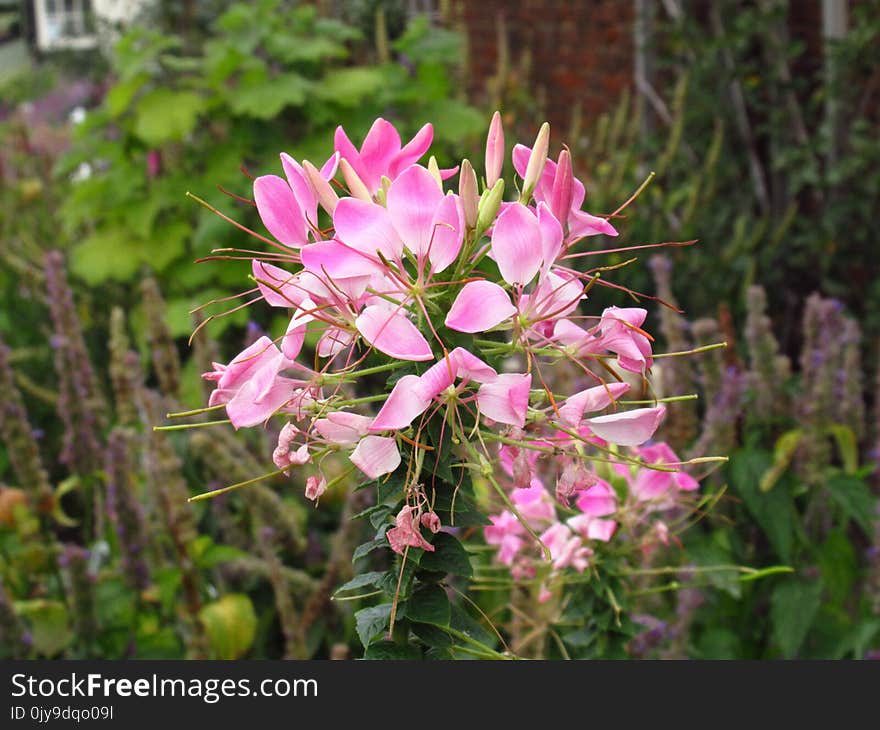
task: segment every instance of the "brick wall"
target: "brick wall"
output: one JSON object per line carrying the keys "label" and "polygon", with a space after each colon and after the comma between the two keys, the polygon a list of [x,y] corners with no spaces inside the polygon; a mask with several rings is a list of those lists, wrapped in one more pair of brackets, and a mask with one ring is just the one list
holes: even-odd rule
{"label": "brick wall", "polygon": [[[518,103],[523,104],[533,97],[538,111],[558,129],[568,129],[577,107],[586,121],[614,105],[622,89],[633,84],[633,0],[454,0],[452,4],[452,22],[467,33],[469,52],[469,90],[475,102],[489,104],[493,102],[493,80],[499,69],[499,29],[506,33],[510,57],[510,70],[520,96]],[[531,60],[522,66],[523,53]]]}

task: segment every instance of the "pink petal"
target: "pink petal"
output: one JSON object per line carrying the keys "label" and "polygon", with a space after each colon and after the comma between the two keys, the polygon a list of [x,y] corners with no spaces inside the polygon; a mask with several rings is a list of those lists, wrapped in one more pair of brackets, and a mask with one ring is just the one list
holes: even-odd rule
{"label": "pink petal", "polygon": [[565,148],[559,156],[555,172],[550,200],[550,207],[554,216],[561,222],[567,222],[571,210],[573,197],[573,176],[570,152]]}
{"label": "pink petal", "polygon": [[419,377],[420,383],[420,392],[426,399],[432,399],[440,394],[453,383],[457,373],[457,365],[451,357],[449,359],[443,358],[439,360]]}
{"label": "pink petal", "polygon": [[334,356],[350,345],[354,339],[354,334],[350,331],[334,327],[328,327],[324,332],[318,342],[317,350],[319,357],[325,358]]}
{"label": "pink petal", "polygon": [[496,371],[480,359],[464,348],[459,347],[451,351],[449,355],[451,360],[456,364],[457,376],[465,379],[472,380],[479,383],[487,383],[496,380],[498,376]]}
{"label": "pink petal", "polygon": [[563,242],[563,229],[560,222],[545,203],[542,202],[538,204],[538,220],[541,232],[542,256],[545,266],[548,267],[555,261],[560,254]]}
{"label": "pink petal", "polygon": [[455,261],[461,249],[464,236],[465,225],[463,208],[460,198],[456,195],[450,194],[445,196],[436,209],[431,224],[432,237],[428,250],[429,258],[435,273],[442,271]]}
{"label": "pink petal", "polygon": [[389,169],[389,177],[393,179],[408,167],[422,157],[429,148],[433,140],[433,128],[431,124],[427,123],[415,135],[400,151],[394,158]]}
{"label": "pink petal", "polygon": [[539,271],[543,258],[542,253],[543,247],[541,229],[536,217],[522,204],[516,203],[507,207],[499,216],[495,224],[491,241],[492,252],[504,280],[510,284],[528,284]]}
{"label": "pink petal", "polygon": [[256,178],[253,188],[256,205],[261,219],[268,230],[276,239],[285,245],[297,248],[308,242],[306,222],[302,211],[288,183],[279,177],[272,174]]}
{"label": "pink petal", "polygon": [[[296,306],[305,298],[306,293],[294,285],[297,276],[276,266],[254,259],[252,263],[252,274],[257,281],[257,285],[266,302],[271,306],[288,308]],[[266,282],[270,287],[261,282]]]}
{"label": "pink petal", "polygon": [[618,232],[606,219],[578,210],[572,210],[569,217],[569,240],[576,240],[584,237],[603,234],[610,236],[617,236]]}
{"label": "pink petal", "polygon": [[434,213],[444,196],[437,182],[428,170],[418,165],[413,165],[400,174],[390,186],[387,196],[387,212],[394,227],[407,248],[421,259],[427,252],[432,238]]}
{"label": "pink petal", "polygon": [[636,409],[619,413],[587,419],[586,423],[594,434],[611,443],[627,446],[637,446],[651,438],[659,426],[665,413],[665,407],[659,407]]}
{"label": "pink petal", "polygon": [[301,256],[303,267],[323,279],[327,277],[333,280],[358,278],[364,280],[364,289],[372,275],[382,270],[381,263],[362,252],[337,241],[332,240],[320,242],[301,247]]}
{"label": "pink petal", "polygon": [[396,526],[388,530],[386,534],[390,547],[394,552],[403,555],[407,547],[416,547],[430,552],[434,551],[434,547],[424,539],[420,532],[418,514],[413,515],[415,508],[406,504],[396,516]]}
{"label": "pink petal", "polygon": [[458,294],[449,311],[444,324],[451,329],[462,332],[471,333],[483,332],[496,326],[516,313],[516,309],[511,302],[508,293],[498,285],[488,281],[482,280],[467,283]]}
{"label": "pink petal", "polygon": [[399,134],[393,124],[382,118],[377,118],[374,122],[366,136],[360,152],[360,156],[364,171],[362,178],[372,192],[379,188],[382,175],[387,175],[392,161],[401,150],[401,142]]}
{"label": "pink petal", "polygon": [[495,381],[481,385],[477,395],[477,401],[480,413],[497,422],[520,427],[525,425],[531,380],[531,374],[501,374]]}
{"label": "pink petal", "polygon": [[402,360],[421,361],[433,359],[433,354],[428,343],[420,332],[401,310],[390,309],[383,305],[372,305],[364,309],[355,321],[356,328],[368,343],[385,354]]}
{"label": "pink petal", "polygon": [[559,409],[560,420],[572,428],[576,428],[581,422],[584,412],[593,412],[603,409],[615,401],[630,388],[629,384],[615,382],[586,389],[570,396]]}
{"label": "pink petal", "polygon": [[612,487],[606,481],[600,480],[597,484],[582,492],[578,496],[576,500],[576,506],[586,515],[593,517],[601,517],[606,516],[615,512],[617,508],[617,502],[616,495]]}
{"label": "pink petal", "polygon": [[326,418],[315,419],[314,427],[323,438],[335,444],[346,446],[356,444],[360,438],[368,433],[372,419],[366,416],[343,411],[336,411],[328,414]]}
{"label": "pink petal", "polygon": [[315,501],[326,491],[327,485],[326,479],[322,476],[317,476],[311,475],[306,479],[305,497],[310,500]]}
{"label": "pink petal", "polygon": [[316,318],[308,312],[317,306],[309,298],[302,301],[302,306],[295,311],[290,321],[284,337],[282,339],[281,350],[285,357],[291,361],[296,359],[302,348],[304,341],[308,324]]}
{"label": "pink petal", "polygon": [[[274,370],[269,379],[281,368],[283,357],[280,351],[268,337],[262,336],[239,354],[224,369],[222,374],[218,380],[218,388],[225,389],[236,389],[242,386],[256,374],[261,371],[269,372]],[[267,384],[263,383],[260,387],[264,388]]]}
{"label": "pink petal", "polygon": [[294,389],[291,381],[284,378],[277,377],[268,389],[261,390],[255,381],[251,381],[244,385],[226,405],[227,414],[234,428],[251,427],[261,424],[273,415],[291,399]]}
{"label": "pink petal", "polygon": [[403,245],[395,230],[388,210],[377,204],[347,197],[341,199],[336,207],[333,218],[337,238],[352,248],[373,256],[379,251],[388,259],[395,260],[402,255]]}
{"label": "pink petal", "polygon": [[431,402],[431,398],[427,397],[422,391],[422,383],[419,376],[410,374],[402,377],[396,382],[391,392],[369,428],[373,432],[402,429],[407,427],[420,415],[427,409]]}
{"label": "pink petal", "polygon": [[307,223],[317,224],[317,209],[318,203],[315,191],[303,168],[299,163],[286,153],[281,153],[280,158],[289,185],[300,208],[305,214]]}
{"label": "pink petal", "polygon": [[342,126],[338,126],[335,132],[334,141],[334,148],[341,158],[345,158],[360,176],[364,177],[364,171],[360,153],[348,137]]}
{"label": "pink petal", "polygon": [[401,457],[396,443],[396,439],[392,437],[381,437],[373,435],[368,435],[361,439],[356,448],[350,456],[351,462],[367,476],[374,479],[397,469],[401,462]]}

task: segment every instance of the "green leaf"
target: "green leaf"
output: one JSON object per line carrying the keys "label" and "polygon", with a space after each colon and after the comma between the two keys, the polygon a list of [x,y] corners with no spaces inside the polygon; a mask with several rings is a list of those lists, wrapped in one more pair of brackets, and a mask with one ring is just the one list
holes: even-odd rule
{"label": "green leaf", "polygon": [[411,628],[414,634],[428,646],[437,649],[445,649],[451,647],[454,642],[450,634],[439,627],[425,623],[412,623]]}
{"label": "green leaf", "polygon": [[836,442],[843,466],[845,474],[852,475],[858,470],[858,445],[856,437],[852,430],[846,426],[838,424],[829,427],[829,431]]}
{"label": "green leaf", "polygon": [[873,535],[873,523],[877,501],[867,484],[860,479],[847,475],[835,474],[828,479],[827,488],[830,495],[848,517],[856,522],[868,536]]}
{"label": "green leaf", "polygon": [[850,592],[857,577],[858,563],[855,551],[844,530],[833,530],[819,550],[819,565],[822,575],[823,584],[827,589],[832,601],[838,605],[843,604]]}
{"label": "green leaf", "polygon": [[406,617],[414,622],[428,624],[445,628],[450,623],[451,607],[445,590],[438,585],[432,584],[419,587],[414,591],[408,602]]}
{"label": "green leaf", "polygon": [[773,640],[781,650],[785,658],[792,658],[796,656],[814,620],[820,605],[822,586],[820,581],[807,582],[794,578],[778,583],[771,596],[771,619]]}
{"label": "green leaf", "polygon": [[344,106],[353,107],[380,91],[384,83],[385,77],[379,69],[351,67],[333,70],[327,73],[315,89],[316,95],[323,100]]}
{"label": "green leaf", "polygon": [[469,577],[474,574],[469,555],[459,540],[449,533],[441,532],[434,536],[433,543],[435,550],[431,552],[426,552],[421,556],[420,567],[426,570],[449,573]]}
{"label": "green leaf", "polygon": [[771,460],[769,454],[765,451],[741,449],[731,456],[730,469],[730,478],[731,486],[742,499],[749,511],[764,531],[779,557],[785,562],[790,562],[794,543],[794,535],[796,516],[793,499],[785,480],[769,492],[761,492],[759,486],[762,475],[768,470]]}
{"label": "green leaf", "polygon": [[200,554],[195,562],[200,568],[209,569],[217,566],[223,563],[250,557],[250,553],[233,546],[218,544],[211,544]]}
{"label": "green leaf", "polygon": [[355,613],[355,620],[356,630],[361,642],[364,647],[368,647],[375,638],[380,635],[388,628],[392,606],[391,602],[363,609]]}
{"label": "green leaf", "polygon": [[34,649],[40,654],[50,658],[56,655],[69,645],[74,637],[69,625],[67,611],[65,605],[58,601],[37,599],[27,601],[17,602],[15,606],[17,610],[27,621],[30,625]]}
{"label": "green leaf", "polygon": [[388,545],[387,539],[384,536],[376,538],[360,545],[353,551],[352,562],[354,562],[380,547],[387,547]]}
{"label": "green leaf", "polygon": [[215,657],[219,659],[237,659],[244,655],[250,648],[255,638],[257,626],[257,618],[250,598],[244,594],[227,594],[218,600],[203,607],[199,613],[200,620],[204,626]]}
{"label": "green leaf", "polygon": [[136,106],[135,113],[134,133],[146,144],[157,146],[169,141],[180,140],[192,132],[195,127],[198,116],[205,108],[206,103],[203,97],[193,92],[179,92],[164,88],[158,88],[141,97]]}
{"label": "green leaf", "polygon": [[295,73],[286,73],[273,78],[269,76],[263,80],[240,84],[229,92],[229,104],[233,113],[264,120],[274,119],[286,106],[302,106],[306,101],[310,85],[310,81]]}
{"label": "green leaf", "polygon": [[71,271],[90,285],[102,284],[108,280],[127,281],[134,277],[140,267],[140,261],[138,255],[132,255],[131,246],[132,240],[121,228],[112,227],[97,231],[88,237],[79,245],[74,248],[71,258]]}
{"label": "green leaf", "polygon": [[369,660],[417,660],[421,659],[421,653],[418,648],[410,644],[400,644],[390,641],[381,641],[371,645],[365,650],[364,659]]}
{"label": "green leaf", "polygon": [[335,594],[351,591],[366,587],[374,587],[378,585],[380,580],[384,577],[385,573],[381,571],[374,571],[361,574],[356,576],[335,590]]}
{"label": "green leaf", "polygon": [[108,92],[105,98],[105,105],[109,113],[114,117],[118,117],[126,111],[137,93],[150,78],[146,73],[137,74],[126,80],[120,82],[113,86]]}

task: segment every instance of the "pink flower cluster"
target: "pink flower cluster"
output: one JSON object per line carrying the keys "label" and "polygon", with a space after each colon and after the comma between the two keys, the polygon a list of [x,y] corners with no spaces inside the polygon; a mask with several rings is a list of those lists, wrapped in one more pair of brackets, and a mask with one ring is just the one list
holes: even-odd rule
{"label": "pink flower cluster", "polygon": [[[203,377],[216,383],[209,406],[223,406],[235,428],[260,426],[276,415],[286,419],[273,458],[279,470],[306,469],[306,496],[316,501],[329,486],[321,464],[328,455],[341,453],[371,480],[406,468],[407,500],[387,538],[397,552],[408,546],[430,549],[419,529],[438,530],[439,524],[420,490],[420,437],[429,421],[437,416],[469,460],[492,463],[500,454],[485,438],[517,439],[560,449],[571,464],[569,494],[577,493],[580,521],[553,524],[544,534],[558,565],[585,566],[590,550],[582,540],[608,539],[614,528],[605,511],[613,497],[600,480],[578,492],[587,472],[576,465],[579,447],[599,442],[634,447],[650,439],[665,413],[662,406],[626,410],[616,401],[630,386],[615,379],[607,383],[584,363],[602,359],[604,369],[644,374],[652,363],[651,338],[643,329],[645,309],[610,307],[592,318],[578,311],[594,276],[572,267],[571,250],[589,235],[618,235],[609,220],[582,211],[586,188],[573,174],[569,151],[563,150],[556,161],[548,159],[549,127],[545,124],[531,148],[516,144],[512,155],[521,193],[516,201],[503,201],[504,183],[499,178],[505,153],[504,133],[497,112],[488,132],[483,191],[468,160],[453,170],[441,170],[432,157],[426,166],[418,163],[432,143],[433,129],[428,123],[405,145],[392,123],[377,119],[358,150],[341,127],[336,132],[334,153],[321,167],[281,154],[283,176],[265,175],[253,181],[254,203],[271,238],[253,233],[273,250],[252,260],[253,294],[270,306],[286,310],[290,318],[284,334],[275,340],[265,336]],[[593,378],[594,386],[566,397],[551,393],[540,376],[540,363],[568,360]],[[361,377],[380,372],[390,373],[409,363],[425,363],[399,378],[376,411],[349,392]],[[551,509],[527,487],[513,495],[523,512]],[[498,347],[525,357],[519,372],[498,372]],[[502,560],[519,554],[521,535],[509,525]],[[317,344],[307,363],[300,358],[308,334]],[[444,182],[458,173],[457,191],[444,190]],[[661,488],[657,482],[646,479],[645,494]]]}
{"label": "pink flower cluster", "polygon": [[[627,526],[630,540],[638,540],[641,550],[650,549],[658,543],[669,544],[669,529],[662,516],[682,506],[681,493],[695,491],[699,486],[697,480],[680,469],[681,462],[666,443],[656,443],[630,449],[633,464],[617,463],[606,465],[606,475],[619,485],[618,489],[580,461],[568,457],[549,466],[550,475],[546,480],[538,477],[539,459],[516,448],[502,447],[501,463],[505,470],[511,487],[509,498],[519,518],[510,509],[489,517],[491,524],[484,528],[485,542],[497,548],[495,560],[509,567],[514,579],[531,579],[536,577],[542,556],[536,536],[550,552],[551,576],[545,576],[540,595],[542,602],[551,596],[547,585],[549,578],[567,568],[582,572],[589,566],[597,543],[609,543],[623,521]],[[548,479],[555,480],[555,500],[544,484]],[[527,480],[529,486],[515,486]]]}

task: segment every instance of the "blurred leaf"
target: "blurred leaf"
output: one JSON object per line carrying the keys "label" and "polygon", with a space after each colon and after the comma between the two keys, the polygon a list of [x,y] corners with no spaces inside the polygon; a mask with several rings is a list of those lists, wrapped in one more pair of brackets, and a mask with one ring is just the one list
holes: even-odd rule
{"label": "blurred leaf", "polygon": [[390,641],[383,641],[371,645],[367,648],[364,655],[364,659],[371,660],[417,660],[421,658],[421,653],[418,648],[409,644],[400,644]]}
{"label": "blurred leaf", "polygon": [[256,633],[257,618],[250,598],[244,594],[227,594],[216,601],[203,607],[199,614],[212,648],[215,657],[221,659],[238,659],[250,649]]}
{"label": "blurred leaf", "polygon": [[22,601],[15,604],[17,610],[28,622],[31,628],[32,639],[34,648],[38,653],[48,658],[55,656],[71,643],[75,636],[69,626],[67,610],[62,602],[40,599]]}
{"label": "blurred leaf", "polygon": [[334,595],[367,587],[374,587],[378,585],[380,580],[384,577],[385,571],[374,571],[361,574],[356,576],[341,586],[336,590]]}
{"label": "blurred leaf", "polygon": [[132,279],[140,267],[140,256],[132,255],[131,246],[133,242],[122,228],[110,227],[94,233],[73,249],[70,264],[71,271],[90,285],[100,284],[108,280],[126,281]]}
{"label": "blurred leaf", "polygon": [[266,120],[276,117],[287,106],[302,106],[305,102],[311,85],[306,79],[295,73],[286,73],[273,78],[266,77],[263,81],[244,83],[229,92],[229,104],[233,113]]}
{"label": "blurred leaf", "polygon": [[854,474],[858,468],[858,445],[856,437],[852,430],[848,427],[843,425],[836,424],[829,427],[830,432],[836,442],[841,459],[844,468],[844,472],[848,475]]}
{"label": "blurred leaf", "polygon": [[157,88],[142,97],[136,105],[134,131],[147,145],[159,146],[168,141],[181,140],[191,132],[195,127],[198,116],[205,108],[206,103],[203,97],[193,92],[180,92],[165,88]]}
{"label": "blurred leaf", "polygon": [[749,511],[764,531],[780,558],[790,563],[794,544],[794,532],[796,516],[793,500],[784,482],[769,492],[761,492],[759,486],[761,477],[768,469],[771,462],[770,455],[763,451],[742,449],[731,455],[730,468],[730,478],[731,486],[742,499]]}
{"label": "blurred leaf", "polygon": [[843,530],[838,529],[831,532],[819,550],[819,564],[822,575],[822,581],[834,603],[842,604],[848,596],[857,577],[858,566],[855,550]]}
{"label": "blurred leaf", "polygon": [[315,92],[318,97],[332,103],[350,107],[355,106],[368,97],[374,96],[382,87],[384,82],[384,75],[380,70],[373,68],[366,68],[353,67],[333,70],[327,73],[315,88]]}
{"label": "blurred leaf", "polygon": [[803,437],[803,429],[793,429],[783,434],[777,439],[774,449],[772,466],[762,475],[760,483],[760,491],[765,492],[770,491],[788,468],[797,449]]}
{"label": "blurred leaf", "polygon": [[856,522],[868,536],[873,535],[873,523],[876,507],[877,499],[873,496],[869,487],[865,482],[852,476],[837,474],[829,478],[827,484],[828,491],[832,498],[841,508],[848,517]]}
{"label": "blurred leaf", "polygon": [[820,581],[806,582],[794,578],[778,583],[771,596],[771,621],[773,638],[785,657],[789,659],[796,656],[819,609],[822,587]]}

